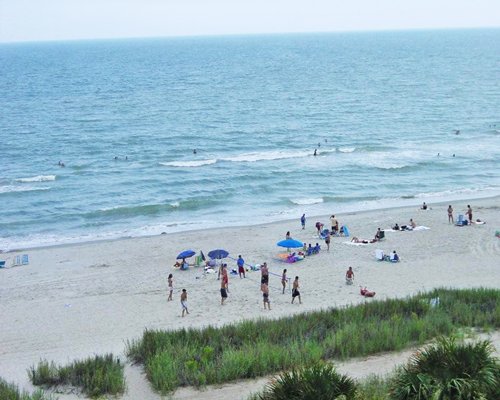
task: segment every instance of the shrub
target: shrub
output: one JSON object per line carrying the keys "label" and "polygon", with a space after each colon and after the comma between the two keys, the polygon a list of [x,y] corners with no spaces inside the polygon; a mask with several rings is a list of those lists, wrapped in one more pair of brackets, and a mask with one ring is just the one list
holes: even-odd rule
{"label": "shrub", "polygon": [[330,400],[343,399],[347,400],[354,399],[356,389],[355,382],[350,378],[337,372],[332,364],[320,363],[308,368],[300,369],[294,369],[289,372],[284,373],[274,380],[269,383],[262,394],[256,396],[256,400],[296,400],[317,399]]}
{"label": "shrub", "polygon": [[391,398],[395,400],[429,399],[444,400],[471,400],[475,399],[498,400],[500,392],[500,367],[497,359],[492,356],[494,349],[490,342],[484,341],[472,344],[458,344],[454,338],[441,339],[435,344],[428,347],[412,356],[407,366],[403,367],[394,380],[391,390]]}
{"label": "shrub", "polygon": [[37,367],[33,366],[28,371],[29,377],[34,385],[44,385],[48,386],[63,385],[69,385],[80,387],[85,394],[91,397],[95,397],[107,394],[116,394],[123,393],[125,388],[125,382],[123,370],[123,365],[111,353],[104,356],[95,356],[82,361],[76,361],[66,367],[56,366],[53,362],[49,364],[46,360],[40,361]]}

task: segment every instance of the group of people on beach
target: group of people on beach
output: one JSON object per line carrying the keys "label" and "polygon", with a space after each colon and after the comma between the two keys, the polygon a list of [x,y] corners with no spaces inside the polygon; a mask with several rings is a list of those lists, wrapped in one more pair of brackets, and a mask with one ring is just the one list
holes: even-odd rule
{"label": "group of people on beach", "polygon": [[[260,267],[261,276],[260,283],[260,288],[264,309],[271,310],[270,292],[269,285],[269,269],[265,261]],[[229,289],[229,279],[228,275],[227,264],[221,263],[219,270],[218,279],[220,282],[221,305],[224,305],[228,297]],[[333,213],[330,218],[331,229],[325,237],[328,252],[330,243],[330,234],[336,233],[340,233],[339,222]],[[369,240],[364,240],[357,237],[352,237],[351,242],[358,243],[376,243],[384,238],[384,231],[378,228],[374,238]],[[299,278],[297,275],[292,283],[292,305],[297,297],[300,305],[302,303],[301,298]],[[232,272],[239,275],[240,279],[246,278],[245,260],[239,254],[236,263],[237,269]],[[391,229],[398,231],[405,230],[412,230],[418,226],[412,217],[407,225],[400,225],[396,223]],[[182,317],[189,314],[187,303],[187,289],[182,289],[180,300],[181,299]],[[286,288],[289,282],[287,275],[287,269],[283,269],[281,276],[282,294],[285,294]],[[173,283],[173,275],[169,273],[168,280],[168,287],[169,293],[167,301],[172,301],[174,288]],[[354,271],[350,266],[345,275],[346,284],[352,285],[354,281]],[[453,208],[450,204],[447,209],[448,219],[448,223],[454,223]],[[466,215],[470,223],[473,223],[473,215],[471,206],[467,205]],[[390,261],[399,261],[399,256],[395,249],[390,256]],[[300,219],[302,229],[305,229],[306,217],[303,213]],[[320,234],[324,225],[318,222],[315,227]],[[420,209],[423,210],[428,210],[429,206],[424,202]],[[289,230],[285,236],[288,239],[292,238]],[[319,243],[315,245],[319,248]]]}

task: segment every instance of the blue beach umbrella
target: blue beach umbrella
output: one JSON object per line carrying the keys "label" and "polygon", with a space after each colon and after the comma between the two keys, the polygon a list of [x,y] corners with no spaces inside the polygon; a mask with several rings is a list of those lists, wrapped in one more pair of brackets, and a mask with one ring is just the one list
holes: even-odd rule
{"label": "blue beach umbrella", "polygon": [[192,250],[184,250],[186,251],[182,251],[177,257],[177,259],[183,259],[191,257],[196,254],[196,252]]}
{"label": "blue beach umbrella", "polygon": [[208,254],[208,256],[212,259],[222,259],[228,257],[229,254],[230,253],[225,250],[221,249],[217,249],[215,250],[211,250]]}
{"label": "blue beach umbrella", "polygon": [[284,239],[286,240],[282,240],[277,243],[278,246],[288,248],[298,248],[303,247],[303,243],[297,240],[293,239]]}

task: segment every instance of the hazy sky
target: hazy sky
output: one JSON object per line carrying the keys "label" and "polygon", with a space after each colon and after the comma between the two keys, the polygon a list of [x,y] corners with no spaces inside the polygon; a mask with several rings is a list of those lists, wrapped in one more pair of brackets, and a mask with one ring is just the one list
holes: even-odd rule
{"label": "hazy sky", "polygon": [[315,32],[334,31],[472,27],[500,27],[500,0],[244,0],[45,0],[0,0],[0,42],[73,39],[227,34],[290,32]]}

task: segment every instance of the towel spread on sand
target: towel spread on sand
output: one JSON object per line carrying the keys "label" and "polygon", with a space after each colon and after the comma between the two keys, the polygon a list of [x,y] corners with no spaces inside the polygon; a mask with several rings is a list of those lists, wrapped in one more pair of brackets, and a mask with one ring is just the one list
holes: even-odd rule
{"label": "towel spread on sand", "polygon": [[391,228],[383,229],[384,232],[398,232],[415,231],[428,230],[431,228],[424,226],[416,226],[415,228],[411,229],[407,229],[395,230]]}

